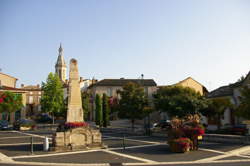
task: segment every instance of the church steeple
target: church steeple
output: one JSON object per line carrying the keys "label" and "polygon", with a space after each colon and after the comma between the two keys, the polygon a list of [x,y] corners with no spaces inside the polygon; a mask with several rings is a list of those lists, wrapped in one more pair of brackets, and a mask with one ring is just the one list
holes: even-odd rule
{"label": "church steeple", "polygon": [[61,44],[60,42],[60,46],[58,50],[59,53],[55,67],[55,71],[58,75],[60,79],[64,82],[65,82],[66,78],[66,72],[67,68],[63,55],[63,49]]}

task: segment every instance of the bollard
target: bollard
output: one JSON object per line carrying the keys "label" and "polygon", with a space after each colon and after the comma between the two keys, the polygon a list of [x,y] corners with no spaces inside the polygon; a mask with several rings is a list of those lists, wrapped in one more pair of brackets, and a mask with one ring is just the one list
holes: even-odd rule
{"label": "bollard", "polygon": [[125,134],[123,134],[123,150],[125,150]]}
{"label": "bollard", "polygon": [[32,155],[33,153],[33,137],[30,138],[31,143],[30,150]]}
{"label": "bollard", "polygon": [[47,137],[44,138],[43,149],[44,151],[48,151],[49,149],[49,138]]}

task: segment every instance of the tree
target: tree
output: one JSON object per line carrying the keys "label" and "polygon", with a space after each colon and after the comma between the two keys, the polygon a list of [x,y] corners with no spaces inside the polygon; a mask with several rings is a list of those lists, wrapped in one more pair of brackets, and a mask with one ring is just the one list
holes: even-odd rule
{"label": "tree", "polygon": [[90,103],[89,104],[90,100],[90,94],[86,92],[84,92],[81,94],[82,100],[82,106],[84,113],[84,119],[87,120],[88,120],[88,118]]}
{"label": "tree", "polygon": [[244,86],[244,87],[240,89],[241,96],[239,96],[240,103],[236,109],[236,113],[237,115],[246,119],[250,119],[250,88],[248,86]]}
{"label": "tree", "polygon": [[156,94],[154,94],[154,102],[156,109],[163,112],[167,112],[170,117],[177,117],[181,118],[186,116],[187,115],[191,114],[192,115],[199,113],[208,106],[207,100],[197,92],[191,88],[179,86],[165,86],[167,87],[162,87],[158,89]]}
{"label": "tree", "polygon": [[66,113],[66,107],[64,101],[63,94],[63,90],[62,83],[60,80],[60,79],[57,74],[49,73],[48,77],[47,78],[46,83],[42,83],[42,89],[43,93],[41,97],[41,107],[43,112],[46,112],[52,115],[53,119],[53,124],[54,122],[54,118],[55,116],[59,116]]}
{"label": "tree", "polygon": [[109,102],[107,101],[109,101],[108,97],[104,92],[102,99],[103,116],[103,126],[106,127],[109,125],[109,121],[110,111]]}
{"label": "tree", "polygon": [[110,111],[110,117],[112,120],[116,120],[117,118],[117,117],[119,110],[119,99],[116,97],[110,97],[108,103],[109,101]]}
{"label": "tree", "polygon": [[96,112],[95,116],[96,115],[95,117],[96,125],[99,125],[101,128],[103,124],[103,118],[102,114],[103,116],[102,109],[102,102],[101,98],[99,94],[96,94],[95,102],[96,108]]}
{"label": "tree", "polygon": [[213,118],[215,119],[217,124],[217,128],[220,129],[221,125],[221,117],[222,117],[224,113],[227,108],[232,108],[232,104],[229,99],[224,97],[225,98],[220,97],[222,98],[217,98],[209,99],[208,102],[208,107],[202,110],[203,115],[207,116],[209,118]]}
{"label": "tree", "polygon": [[145,95],[144,90],[141,86],[135,83],[130,82],[123,86],[123,90],[118,92],[121,98],[119,102],[119,111],[118,115],[122,118],[129,118],[131,121],[132,126],[132,130],[134,130],[134,125],[135,119],[140,119],[144,117],[145,115],[143,111],[144,111],[145,105],[146,107],[148,103],[147,98]]}
{"label": "tree", "polygon": [[[22,102],[22,98],[21,94],[17,94],[7,91],[6,91],[0,94],[0,113],[6,112],[7,114],[7,115],[12,112],[14,112],[21,109],[23,106]],[[8,120],[8,117],[7,118]]]}

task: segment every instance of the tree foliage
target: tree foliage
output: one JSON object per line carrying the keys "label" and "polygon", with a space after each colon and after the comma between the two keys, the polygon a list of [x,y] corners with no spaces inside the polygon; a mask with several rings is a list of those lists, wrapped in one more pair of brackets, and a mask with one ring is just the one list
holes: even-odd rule
{"label": "tree foliage", "polygon": [[109,125],[110,108],[109,104],[108,100],[109,102],[109,100],[108,96],[104,93],[102,99],[103,116],[103,126],[106,127]]}
{"label": "tree foliage", "polygon": [[206,117],[211,118],[215,120],[216,120],[217,125],[218,129],[220,129],[221,123],[221,118],[224,114],[225,110],[228,108],[232,108],[232,104],[228,98],[222,97],[224,98],[220,97],[222,98],[217,98],[209,99],[208,102],[208,106],[207,108],[202,110],[203,115],[208,116]]}
{"label": "tree foliage", "polygon": [[47,78],[46,83],[42,83],[42,89],[43,93],[41,97],[41,107],[43,112],[45,112],[49,113],[54,116],[59,116],[66,113],[66,109],[65,102],[63,96],[63,90],[62,83],[59,78],[57,74],[49,73],[48,77]]}
{"label": "tree foliage", "polygon": [[144,89],[139,85],[135,83],[130,82],[123,86],[123,91],[118,91],[118,95],[119,94],[121,98],[119,102],[119,117],[124,118],[128,118],[131,120],[132,124],[132,128],[134,128],[134,123],[135,119],[140,119],[144,117],[145,116],[144,111],[145,106],[149,105],[148,104],[147,97],[145,96]]}
{"label": "tree foliage", "polygon": [[87,120],[88,120],[89,109],[90,105],[90,94],[86,92],[84,92],[81,94],[82,100],[82,106],[84,113],[84,119]]}
{"label": "tree foliage", "polygon": [[191,88],[179,86],[165,86],[167,87],[162,87],[158,89],[156,94],[154,94],[154,101],[156,109],[162,112],[167,112],[170,117],[180,117],[180,118],[184,117],[189,114],[193,115],[199,113],[208,106],[207,100],[197,92]]}
{"label": "tree foliage", "polygon": [[98,94],[96,94],[95,103],[96,108],[96,112],[95,117],[96,125],[99,125],[101,128],[103,124],[103,118],[102,107],[102,103],[101,96]]}
{"label": "tree foliage", "polygon": [[241,96],[239,97],[240,103],[236,109],[236,112],[238,116],[243,117],[247,119],[250,119],[250,88],[247,86],[245,86],[240,90]]}
{"label": "tree foliage", "polygon": [[3,112],[11,113],[9,112],[14,112],[19,110],[23,107],[22,100],[22,96],[21,94],[17,94],[7,91],[6,91],[0,94],[0,110],[1,114]]}

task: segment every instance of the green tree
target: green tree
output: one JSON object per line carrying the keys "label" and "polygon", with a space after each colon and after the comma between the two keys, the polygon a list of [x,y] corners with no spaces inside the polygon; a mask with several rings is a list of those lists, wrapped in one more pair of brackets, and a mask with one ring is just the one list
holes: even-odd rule
{"label": "green tree", "polygon": [[84,92],[81,94],[82,100],[82,106],[84,113],[84,119],[86,120],[90,120],[88,118],[89,112],[90,102],[89,104],[90,100],[90,94],[86,92]]}
{"label": "green tree", "polygon": [[121,98],[119,102],[119,114],[118,112],[119,117],[124,118],[129,118],[131,121],[132,126],[132,130],[134,130],[134,123],[136,119],[140,119],[144,117],[145,116],[144,111],[145,106],[149,105],[148,104],[147,97],[145,96],[144,89],[139,85],[135,83],[131,82],[130,82],[123,86],[123,90],[118,92]]}
{"label": "green tree", "polygon": [[[6,112],[8,116],[10,114],[8,113],[14,112],[19,110],[23,107],[22,100],[22,96],[21,94],[17,94],[7,91],[6,91],[0,94],[0,113]],[[7,118],[8,120],[8,117]]]}
{"label": "green tree", "polygon": [[162,87],[158,89],[156,94],[154,94],[154,102],[156,109],[163,112],[167,112],[170,117],[181,117],[179,118],[185,117],[185,116],[190,114],[194,115],[195,114],[200,113],[201,110],[205,109],[208,105],[207,100],[197,92],[191,88],[179,86],[165,86],[167,87]]}
{"label": "green tree", "polygon": [[108,96],[104,93],[102,99],[103,116],[103,126],[106,127],[109,125],[110,108],[109,104],[108,100],[109,102],[109,100]]}
{"label": "green tree", "polygon": [[46,83],[42,83],[42,89],[43,93],[41,97],[41,107],[43,112],[46,112],[52,115],[53,119],[53,124],[54,122],[54,118],[55,116],[59,116],[66,113],[65,102],[63,96],[63,90],[62,83],[59,78],[57,74],[49,73],[48,77],[47,78]]}
{"label": "green tree", "polygon": [[101,128],[103,124],[103,119],[102,106],[102,102],[101,98],[99,94],[96,94],[95,103],[96,108],[96,112],[95,116],[96,115],[95,117],[96,125],[99,125]]}
{"label": "green tree", "polygon": [[208,102],[208,107],[202,110],[202,114],[206,116],[215,120],[217,125],[217,128],[220,129],[221,125],[221,117],[222,117],[224,113],[227,108],[232,108],[232,104],[228,98],[222,97],[224,98],[220,97],[222,98],[217,98],[209,99]]}
{"label": "green tree", "polygon": [[236,113],[237,115],[246,119],[250,120],[250,88],[248,86],[244,86],[244,87],[240,89],[241,96],[239,96],[240,103],[236,109]]}

